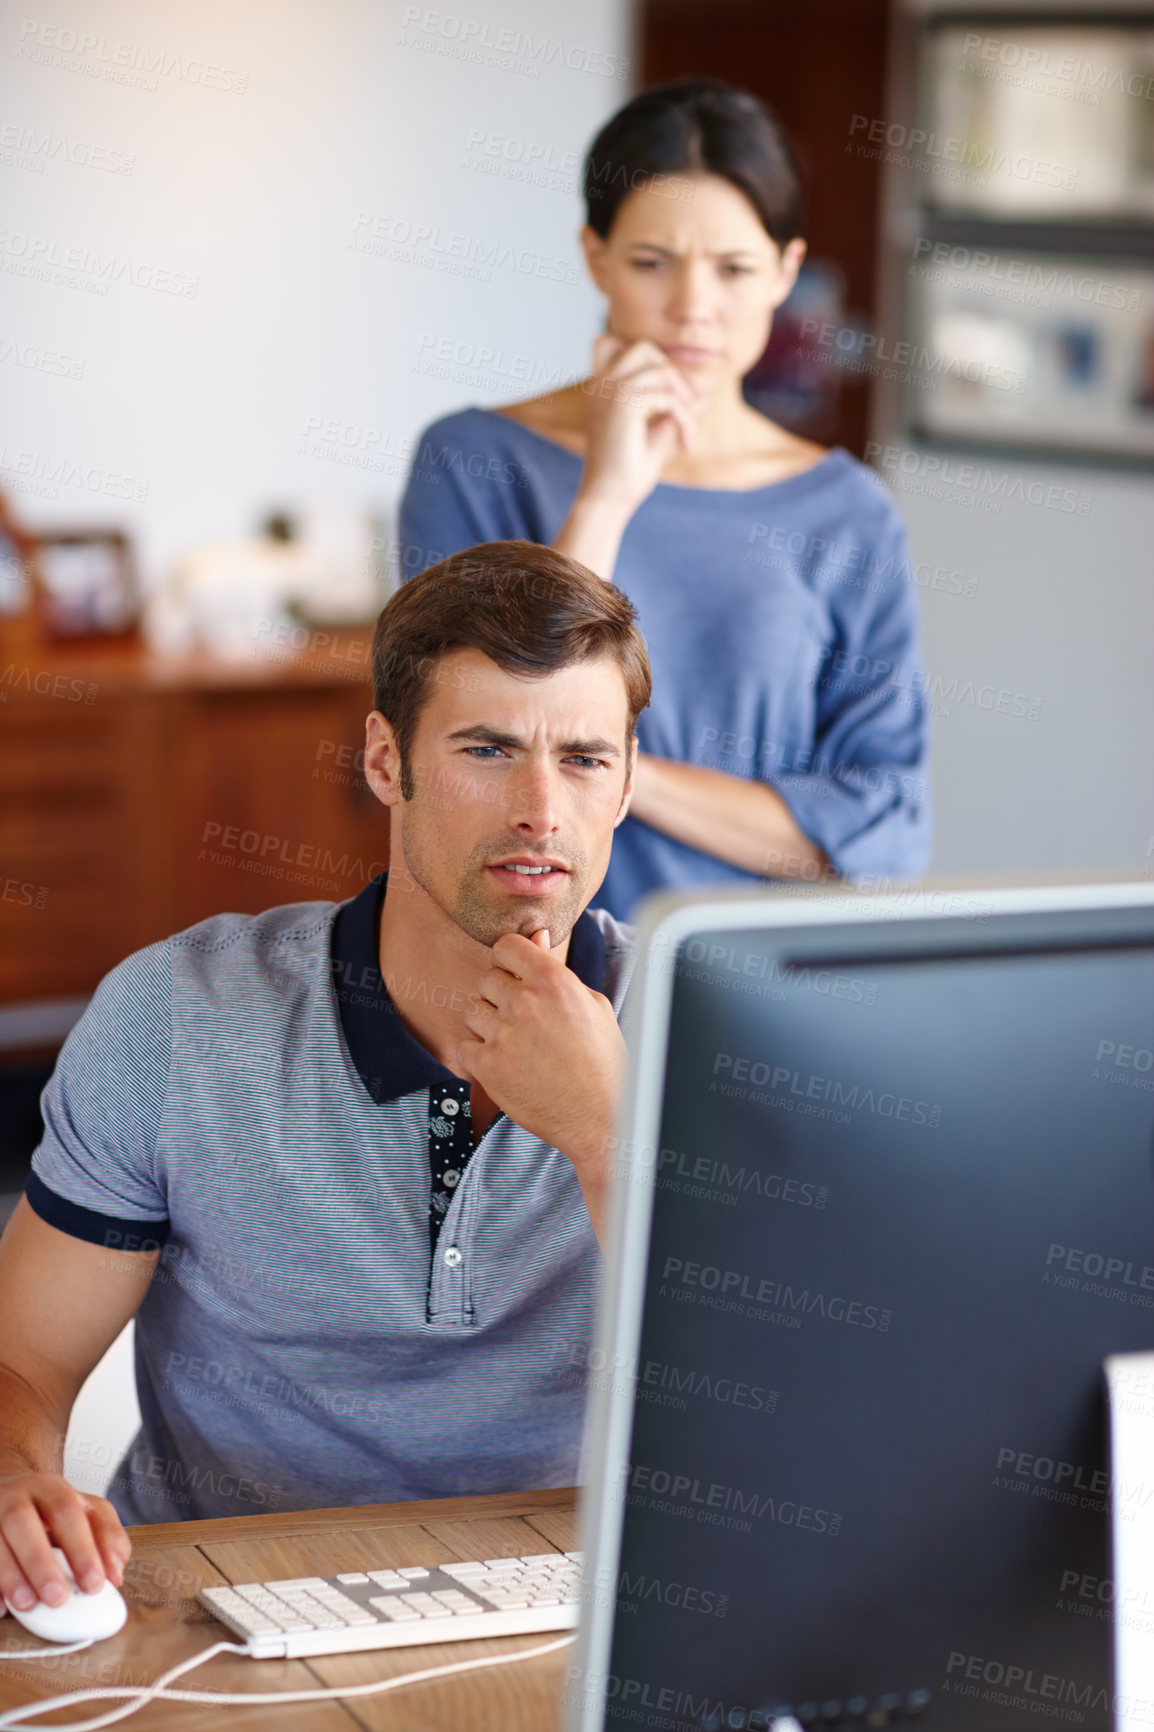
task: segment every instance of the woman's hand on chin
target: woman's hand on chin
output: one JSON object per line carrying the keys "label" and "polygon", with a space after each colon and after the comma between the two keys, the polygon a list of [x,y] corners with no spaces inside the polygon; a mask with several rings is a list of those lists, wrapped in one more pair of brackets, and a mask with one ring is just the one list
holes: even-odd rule
{"label": "woman's hand on chin", "polygon": [[607,334],[595,340],[593,374],[581,385],[586,397],[587,454],[579,495],[586,503],[601,502],[631,515],[654,488],[669,457],[692,446],[696,416],[704,399],[655,342],[644,340],[631,343]]}

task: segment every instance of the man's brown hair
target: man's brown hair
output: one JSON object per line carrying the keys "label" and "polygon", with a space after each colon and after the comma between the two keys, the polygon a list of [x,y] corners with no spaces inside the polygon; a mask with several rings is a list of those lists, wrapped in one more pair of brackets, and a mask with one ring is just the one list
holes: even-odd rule
{"label": "man's brown hair", "polygon": [[645,644],[636,625],[636,611],[623,592],[555,549],[527,541],[509,540],[481,543],[448,557],[402,585],[383,608],[376,625],[372,657],[375,708],[393,725],[401,762],[400,794],[408,801],[415,789],[408,759],[417,725],[441,656],[460,648],[477,648],[507,672],[530,677],[609,655],[617,660],[625,679],[628,707],[628,737],[651,696],[651,677]]}

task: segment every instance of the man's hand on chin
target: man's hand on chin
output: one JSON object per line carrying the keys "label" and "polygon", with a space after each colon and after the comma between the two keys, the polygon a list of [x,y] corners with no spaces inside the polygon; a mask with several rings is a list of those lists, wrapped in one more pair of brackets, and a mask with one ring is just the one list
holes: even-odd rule
{"label": "man's hand on chin", "polygon": [[628,1052],[609,998],[585,986],[559,955],[550,952],[548,930],[542,927],[530,937],[506,933],[491,949],[491,964],[478,981],[477,995],[464,1018],[470,1033],[459,1045],[456,1064],[459,1074],[480,1084],[485,1093],[518,1125],[565,1153],[575,1166],[594,1229],[601,1237],[611,1156]]}

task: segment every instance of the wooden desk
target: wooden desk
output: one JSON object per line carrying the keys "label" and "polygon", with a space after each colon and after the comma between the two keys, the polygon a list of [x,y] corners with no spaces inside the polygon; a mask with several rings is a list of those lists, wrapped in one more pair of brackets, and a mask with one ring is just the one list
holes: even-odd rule
{"label": "wooden desk", "polygon": [[365,717],[371,708],[370,632],[308,632],[300,630],[301,649],[287,656],[270,636],[254,642],[249,655],[230,661],[203,655],[161,657],[136,644],[8,647],[0,630],[0,1005],[90,994],[104,973],[129,952],[221,911],[256,912],[280,903],[348,899],[388,862],[388,815],[367,789],[360,771]]}
{"label": "wooden desk", "polygon": [[[192,1598],[200,1587],[309,1575],[576,1549],[575,1490],[547,1491],[165,1524],[130,1529],[134,1547],[123,1590],[131,1613],[123,1631],[89,1650],[55,1660],[5,1661],[0,1666],[0,1706],[6,1708],[73,1689],[145,1685],[183,1658],[233,1635]],[[352,1701],[241,1708],[166,1702],[152,1703],[125,1722],[135,1732],[171,1727],[176,1732],[217,1732],[223,1726],[274,1732],[353,1732],[357,1727],[390,1732],[550,1732],[561,1726],[561,1685],[574,1650],[570,1647],[531,1661],[469,1673]],[[175,1683],[175,1688],[265,1692],[354,1685],[487,1654],[519,1651],[554,1639],[548,1635],[526,1635],[303,1660],[249,1660],[224,1653]],[[0,1620],[0,1648],[43,1646],[11,1619]],[[116,1702],[82,1704],[68,1714],[69,1721],[97,1714]]]}

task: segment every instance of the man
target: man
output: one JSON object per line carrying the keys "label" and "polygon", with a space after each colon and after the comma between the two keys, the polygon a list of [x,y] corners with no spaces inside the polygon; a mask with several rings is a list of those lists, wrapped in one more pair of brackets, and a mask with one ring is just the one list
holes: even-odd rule
{"label": "man", "polygon": [[[303,903],[252,916],[220,915],[126,960],[106,978],[66,1045],[45,1097],[46,1133],[0,1255],[0,1590],[18,1605],[65,1597],[49,1536],[64,1550],[83,1589],[119,1581],[130,1547],[121,1523],[570,1484],[576,1478],[584,1392],[561,1368],[589,1338],[611,1142],[625,1054],[617,1020],[630,962],[628,929],[585,908],[601,883],[632,790],[636,717],[650,697],[649,663],[627,599],[565,556],[530,543],[496,542],[457,554],[401,588],[381,613],[374,641],[375,708],[366,725],[365,779],[391,814],[390,871],[347,904]],[[61,1443],[79,1386],[134,1313],[142,1430],[102,1499],[80,1494],[61,1478]]]}

